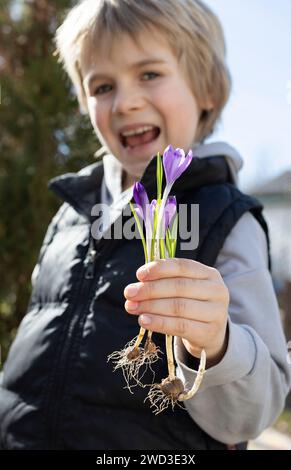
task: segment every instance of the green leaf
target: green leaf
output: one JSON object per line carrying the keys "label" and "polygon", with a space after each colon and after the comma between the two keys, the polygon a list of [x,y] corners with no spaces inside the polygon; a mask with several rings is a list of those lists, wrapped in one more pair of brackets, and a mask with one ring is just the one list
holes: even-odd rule
{"label": "green leaf", "polygon": [[163,172],[163,168],[161,156],[159,151],[158,153],[157,156],[157,201],[160,201],[162,196],[162,188]]}
{"label": "green leaf", "polygon": [[168,253],[171,258],[175,257],[177,241],[177,234],[178,218],[178,214],[176,214],[174,219],[173,220],[172,225],[172,229],[170,230],[169,226],[166,231],[166,245]]}
{"label": "green leaf", "polygon": [[162,239],[159,240],[160,252],[160,257],[161,259],[165,259],[166,258],[165,253],[165,241]]}
{"label": "green leaf", "polygon": [[175,257],[177,242],[177,237],[178,219],[178,214],[176,214],[174,218],[174,220],[172,226],[171,235],[172,243],[172,257]]}
{"label": "green leaf", "polygon": [[171,240],[169,228],[167,228],[166,233],[166,247],[170,258],[172,258],[172,240]]}

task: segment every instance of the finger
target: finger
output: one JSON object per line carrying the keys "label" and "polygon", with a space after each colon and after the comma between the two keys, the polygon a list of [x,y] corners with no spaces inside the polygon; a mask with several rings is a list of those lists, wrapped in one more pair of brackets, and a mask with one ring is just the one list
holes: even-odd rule
{"label": "finger", "polygon": [[138,321],[141,326],[154,332],[176,336],[183,338],[189,341],[190,343],[195,344],[200,347],[204,347],[205,342],[207,338],[208,326],[206,324],[185,319],[177,319],[169,317],[161,316],[153,316],[147,313],[146,314],[140,315]]}
{"label": "finger", "polygon": [[137,277],[140,281],[174,277],[185,277],[199,279],[217,279],[217,270],[213,268],[193,260],[181,258],[173,258],[171,259],[163,259],[150,262],[140,267],[137,271]]}
{"label": "finger", "polygon": [[153,281],[149,281],[131,284],[125,287],[124,293],[125,299],[133,299],[136,301],[140,301],[149,299],[164,298],[182,297],[199,300],[212,300],[219,299],[221,295],[221,287],[217,282],[206,280],[186,278],[187,277],[160,279]]}
{"label": "finger", "polygon": [[156,315],[193,320],[207,323],[215,320],[216,315],[219,314],[218,305],[216,310],[216,304],[203,301],[197,301],[192,299],[182,298],[168,298],[166,299],[161,299],[149,300],[138,302],[126,300],[125,305],[125,309],[132,314],[140,314],[146,312]]}

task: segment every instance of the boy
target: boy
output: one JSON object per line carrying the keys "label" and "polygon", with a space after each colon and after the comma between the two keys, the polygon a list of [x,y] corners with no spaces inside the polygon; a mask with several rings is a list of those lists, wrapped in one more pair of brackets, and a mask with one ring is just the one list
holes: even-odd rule
{"label": "boy", "polygon": [[[4,369],[0,394],[1,444],[2,448],[115,449],[222,449],[256,436],[277,417],[283,407],[290,380],[285,343],[268,266],[267,231],[259,202],[243,194],[234,185],[242,162],[236,151],[225,144],[202,144],[212,131],[228,98],[230,81],[226,65],[223,34],[218,20],[200,0],[161,0],[85,0],[71,11],[57,33],[58,51],[76,88],[81,108],[89,114],[93,127],[106,153],[102,163],[92,165],[76,175],[69,174],[52,180],[51,187],[66,201],[49,227],[33,277],[34,289],[27,314],[22,323]],[[186,150],[192,147],[197,159],[173,189],[180,202],[200,204],[199,246],[196,250],[180,251],[176,259],[150,263],[142,270],[142,252],[139,241],[95,239],[91,236],[92,206],[97,202],[110,203],[113,223],[131,198],[133,181],[141,180],[151,195],[155,173],[155,155],[169,144]],[[156,417],[143,401],[146,392],[139,388],[132,397],[123,387],[122,376],[112,372],[105,360],[109,353],[120,348],[137,333],[136,314],[139,324],[155,332],[174,335],[178,376],[191,385],[196,374],[197,359],[203,347],[207,354],[207,368],[201,388],[194,398],[185,402],[186,410],[167,410]],[[166,377],[165,364],[158,364],[156,380]],[[157,335],[157,344],[163,349],[162,336]],[[136,269],[139,282],[135,282]]]}

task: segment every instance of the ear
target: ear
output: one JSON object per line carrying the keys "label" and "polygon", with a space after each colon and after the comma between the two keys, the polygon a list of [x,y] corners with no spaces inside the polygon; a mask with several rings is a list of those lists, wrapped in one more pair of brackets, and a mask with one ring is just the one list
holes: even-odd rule
{"label": "ear", "polygon": [[215,105],[214,100],[213,101],[212,97],[208,97],[208,98],[202,101],[202,99],[200,105],[201,110],[206,111],[212,111],[214,109]]}
{"label": "ear", "polygon": [[213,103],[208,103],[203,107],[203,111],[204,110],[208,112],[212,111],[214,108],[215,107]]}

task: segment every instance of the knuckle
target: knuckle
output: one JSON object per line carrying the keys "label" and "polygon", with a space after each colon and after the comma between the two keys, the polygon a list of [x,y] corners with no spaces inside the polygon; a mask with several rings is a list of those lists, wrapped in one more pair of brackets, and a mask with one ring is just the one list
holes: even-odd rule
{"label": "knuckle", "polygon": [[186,337],[187,330],[186,325],[186,323],[184,319],[181,319],[177,324],[177,336],[182,337]]}
{"label": "knuckle", "polygon": [[[189,284],[189,288],[191,289],[192,294],[197,295],[201,295],[204,291],[205,281],[200,279],[190,279],[188,280]],[[204,295],[203,296],[204,298]]]}
{"label": "knuckle", "polygon": [[179,300],[178,298],[174,298],[173,301],[173,310],[174,316],[177,316],[178,315],[179,307]]}
{"label": "knuckle", "polygon": [[148,275],[151,276],[156,275],[160,269],[160,267],[159,260],[154,260],[149,263],[147,267],[148,271]]}
{"label": "knuckle", "polygon": [[150,306],[148,301],[145,300],[141,302],[140,303],[138,307],[138,311],[141,312],[149,312],[150,314]]}
{"label": "knuckle", "polygon": [[214,299],[220,300],[223,296],[224,295],[223,290],[221,287],[221,284],[215,281],[214,283],[212,280],[211,285],[211,291]]}
{"label": "knuckle", "polygon": [[175,295],[177,296],[181,295],[181,293],[185,292],[186,286],[186,279],[184,278],[177,278],[177,279],[174,285],[175,285]]}
{"label": "knuckle", "polygon": [[212,308],[213,314],[210,322],[210,327],[214,327],[217,328],[217,327],[221,322],[224,316],[223,314],[223,310],[221,307],[221,306],[220,302],[214,302],[212,306]]}
{"label": "knuckle", "polygon": [[211,291],[213,298],[222,303],[229,302],[229,291],[222,278],[220,274],[220,273],[217,274],[221,277],[218,279],[213,279],[211,282]]}
{"label": "knuckle", "polygon": [[211,266],[207,266],[207,278],[211,281],[217,282],[220,278],[221,280],[221,276],[218,270],[215,268]]}
{"label": "knuckle", "polygon": [[229,291],[226,287],[224,290],[224,292],[223,299],[224,303],[228,305],[230,301],[230,296]]}
{"label": "knuckle", "polygon": [[215,268],[212,269],[214,270],[213,273],[214,279],[219,282],[223,282],[222,276],[221,275],[219,271],[220,270],[218,270]]}
{"label": "knuckle", "polygon": [[224,304],[228,304],[230,299],[229,292],[228,288],[224,285],[220,284],[218,287],[218,298],[220,302]]}
{"label": "knuckle", "polygon": [[174,303],[174,314],[177,316],[183,316],[185,312],[186,308],[186,303],[184,299],[178,298],[174,298],[173,305]]}
{"label": "knuckle", "polygon": [[157,330],[161,332],[162,333],[164,333],[165,329],[165,320],[160,316],[158,320],[157,318]]}
{"label": "knuckle", "polygon": [[220,274],[217,269],[213,267],[209,267],[208,270],[211,278],[213,279],[217,279],[218,275],[220,275]]}
{"label": "knuckle", "polygon": [[149,282],[145,282],[144,289],[145,287],[145,293],[147,298],[154,297],[154,296],[156,292],[156,283],[151,281],[147,281]]}

